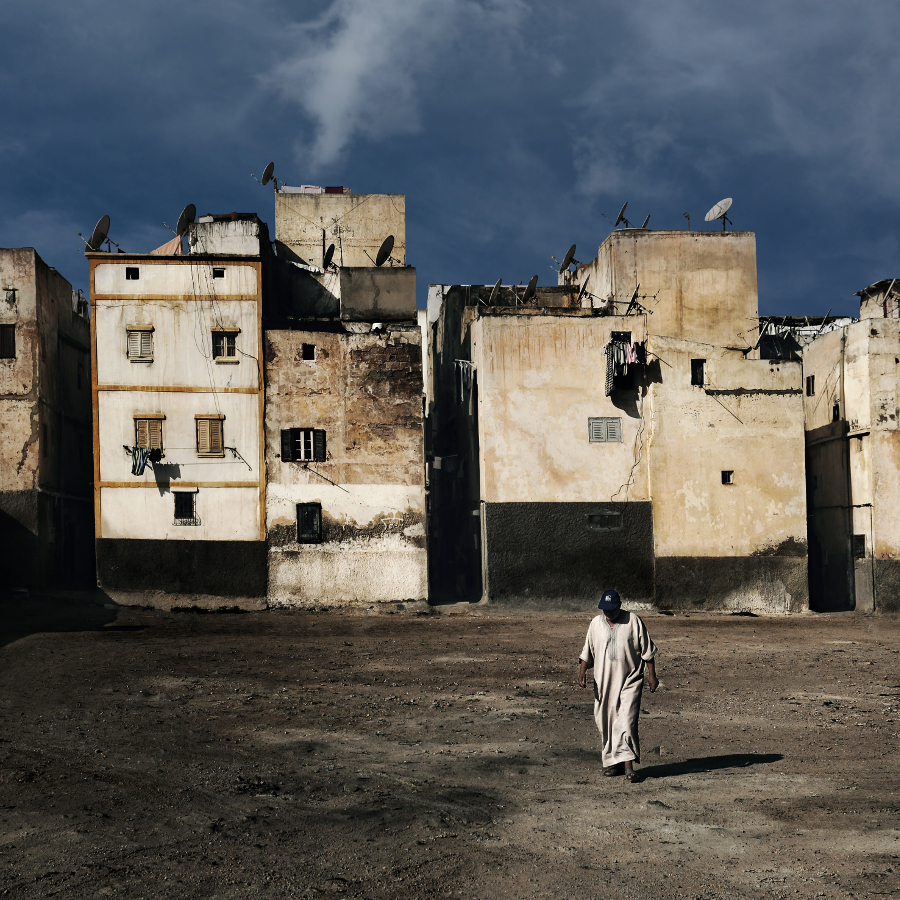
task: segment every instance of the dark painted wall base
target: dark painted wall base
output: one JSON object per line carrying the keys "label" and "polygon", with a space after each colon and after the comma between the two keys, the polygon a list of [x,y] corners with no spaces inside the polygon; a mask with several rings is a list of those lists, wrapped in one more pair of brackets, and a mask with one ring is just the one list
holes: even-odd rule
{"label": "dark painted wall base", "polygon": [[893,559],[887,560],[876,560],[875,561],[875,612],[900,612],[900,560]]}
{"label": "dark painted wall base", "polygon": [[806,556],[779,557],[762,556],[758,557],[664,557],[656,559],[656,605],[662,609],[722,609],[740,605],[742,596],[747,598],[747,606],[767,607],[776,612],[802,612],[809,608]]}
{"label": "dark painted wall base", "polygon": [[267,549],[265,541],[184,541],[101,539],[96,541],[98,581],[101,587],[111,590],[139,592],[144,591],[241,597],[265,597],[267,584]]}
{"label": "dark painted wall base", "polygon": [[[650,502],[629,503],[508,503],[484,504],[487,571],[487,599],[493,603],[508,603],[522,606],[571,605],[582,608],[596,601],[605,589],[614,588],[631,601],[652,601],[654,580],[652,510]],[[621,527],[603,531],[596,523],[609,521],[603,514],[610,511],[621,514]]]}

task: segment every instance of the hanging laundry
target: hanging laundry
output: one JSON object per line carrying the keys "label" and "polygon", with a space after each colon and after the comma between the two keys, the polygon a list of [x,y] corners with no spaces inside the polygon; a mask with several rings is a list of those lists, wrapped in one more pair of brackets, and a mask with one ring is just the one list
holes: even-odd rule
{"label": "hanging laundry", "polygon": [[475,365],[471,361],[463,360],[455,360],[457,388],[457,403],[461,405],[466,400],[466,391],[469,395],[469,412],[472,413],[472,403],[471,396],[475,373]]}
{"label": "hanging laundry", "polygon": [[643,366],[646,365],[647,361],[645,342],[639,342],[634,345],[635,349],[636,363]]}
{"label": "hanging laundry", "polygon": [[614,386],[615,365],[614,356],[613,343],[609,342],[604,348],[606,355],[606,367],[605,390],[605,395],[608,396],[612,393]]}
{"label": "hanging laundry", "polygon": [[160,462],[162,458],[162,452],[159,448],[155,448],[150,451],[148,457],[148,461],[155,464]]}
{"label": "hanging laundry", "polygon": [[166,256],[175,255],[183,255],[182,237],[177,236],[157,249],[150,251],[150,255],[162,255]]}
{"label": "hanging laundry", "polygon": [[634,341],[625,345],[626,358],[627,364],[636,364],[637,360]]}
{"label": "hanging laundry", "polygon": [[150,452],[149,448],[132,447],[132,475],[139,476],[143,475]]}

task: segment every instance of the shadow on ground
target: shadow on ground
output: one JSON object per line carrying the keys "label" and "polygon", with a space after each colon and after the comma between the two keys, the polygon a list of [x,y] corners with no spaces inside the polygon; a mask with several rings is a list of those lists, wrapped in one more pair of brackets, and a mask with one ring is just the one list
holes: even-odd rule
{"label": "shadow on ground", "polygon": [[98,591],[58,594],[27,595],[15,593],[0,594],[0,648],[30,635],[39,633],[96,631],[101,630],[133,630],[144,626],[119,626],[111,625],[117,618],[116,608],[105,608],[113,602]]}
{"label": "shadow on ground", "polygon": [[752,754],[732,754],[688,759],[680,762],[646,767],[640,769],[640,774],[644,779],[655,778],[662,778],[734,768],[741,768],[753,765],[774,763],[783,759],[783,755],[774,753],[762,754]]}

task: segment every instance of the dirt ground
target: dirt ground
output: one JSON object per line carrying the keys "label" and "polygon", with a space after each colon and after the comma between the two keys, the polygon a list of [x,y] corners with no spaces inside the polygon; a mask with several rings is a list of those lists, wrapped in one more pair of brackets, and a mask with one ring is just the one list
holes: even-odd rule
{"label": "dirt ground", "polygon": [[321,897],[602,898],[900,897],[900,721],[900,621],[851,615],[781,619],[708,615],[644,616],[659,649],[660,691],[643,695],[641,785],[602,777],[590,692],[576,687],[577,657],[592,613],[523,614],[480,607],[450,607],[426,615],[422,609],[204,614],[106,608],[72,600],[4,602],[0,659],[0,897],[265,898]]}

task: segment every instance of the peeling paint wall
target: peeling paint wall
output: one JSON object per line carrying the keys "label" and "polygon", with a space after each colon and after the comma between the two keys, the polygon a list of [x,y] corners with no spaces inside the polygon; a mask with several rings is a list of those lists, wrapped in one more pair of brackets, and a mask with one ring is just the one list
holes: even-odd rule
{"label": "peeling paint wall", "polygon": [[[266,509],[269,550],[269,602],[288,604],[361,603],[421,599],[427,596],[425,532],[422,357],[420,328],[412,325],[392,325],[384,334],[313,331],[266,330],[266,450],[269,484]],[[286,462],[281,459],[281,430],[290,428],[312,428],[325,430],[327,457],[324,462]],[[322,543],[306,544],[297,541],[297,503],[322,504]],[[303,345],[314,348],[314,359],[303,359]]]}
{"label": "peeling paint wall", "polygon": [[279,192],[275,196],[277,242],[298,260],[316,266],[321,266],[324,251],[330,243],[335,243],[334,263],[340,267],[371,267],[382,242],[390,235],[394,236],[393,256],[402,265],[406,265],[405,220],[405,195],[345,194],[304,194]]}
{"label": "peeling paint wall", "polygon": [[0,564],[0,586],[37,588],[84,585],[92,578],[93,566],[91,489],[90,350],[87,319],[80,313],[70,285],[55,269],[46,265],[32,248],[0,250],[0,323],[15,329],[15,357],[0,360],[0,539],[4,550]]}

